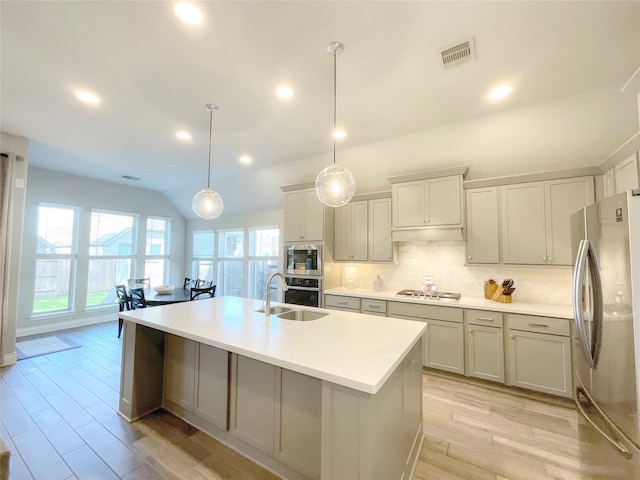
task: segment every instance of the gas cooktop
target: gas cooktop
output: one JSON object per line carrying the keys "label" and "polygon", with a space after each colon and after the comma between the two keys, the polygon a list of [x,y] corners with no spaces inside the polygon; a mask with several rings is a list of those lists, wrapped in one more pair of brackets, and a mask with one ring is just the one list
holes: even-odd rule
{"label": "gas cooktop", "polygon": [[397,295],[402,296],[438,300],[459,300],[461,296],[461,293],[441,292],[426,292],[419,290],[404,289],[398,292],[397,291]]}

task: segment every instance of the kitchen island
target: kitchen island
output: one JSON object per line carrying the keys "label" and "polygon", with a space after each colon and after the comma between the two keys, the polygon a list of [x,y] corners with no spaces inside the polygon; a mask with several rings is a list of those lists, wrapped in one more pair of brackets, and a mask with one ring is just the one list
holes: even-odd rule
{"label": "kitchen island", "polygon": [[162,407],[285,478],[409,478],[422,443],[422,391],[421,354],[424,323],[309,308],[303,309],[326,315],[313,321],[296,321],[256,312],[262,304],[258,301],[229,296],[119,313],[125,322],[119,411],[129,422]]}

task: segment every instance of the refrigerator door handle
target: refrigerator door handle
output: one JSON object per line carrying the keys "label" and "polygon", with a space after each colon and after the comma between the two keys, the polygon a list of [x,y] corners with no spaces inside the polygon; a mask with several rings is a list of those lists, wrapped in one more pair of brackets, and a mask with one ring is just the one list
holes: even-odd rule
{"label": "refrigerator door handle", "polygon": [[[626,438],[624,434],[619,429],[600,408],[581,385],[576,385],[575,390],[575,402],[579,411],[583,416],[602,436],[606,438],[615,449],[626,458],[631,458],[632,454],[620,438]],[[582,396],[586,401],[587,407],[595,409],[602,420],[611,431],[611,435],[603,430],[589,415],[580,397]]]}
{"label": "refrigerator door handle", "polygon": [[576,262],[574,270],[573,281],[573,308],[577,334],[584,358],[591,369],[594,366],[592,352],[587,337],[585,328],[584,313],[582,309],[582,295],[585,279],[585,271],[587,267],[589,240],[581,240],[576,258]]}
{"label": "refrigerator door handle", "polygon": [[591,349],[591,355],[593,364],[591,368],[596,368],[598,363],[600,350],[602,343],[603,320],[604,316],[603,311],[603,290],[598,257],[592,242],[587,241],[588,245],[587,249],[588,253],[588,259],[587,263],[592,286],[593,304],[593,319],[594,325]]}

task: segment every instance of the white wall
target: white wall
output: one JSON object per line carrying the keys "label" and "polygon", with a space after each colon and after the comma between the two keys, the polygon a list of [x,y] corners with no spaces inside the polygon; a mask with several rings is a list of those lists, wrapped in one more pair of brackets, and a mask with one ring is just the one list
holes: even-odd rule
{"label": "white wall", "polygon": [[20,264],[22,249],[23,215],[25,204],[25,189],[28,167],[28,151],[29,143],[28,139],[1,132],[0,139],[0,150],[4,153],[14,153],[16,160],[14,175],[13,214],[11,222],[11,239],[9,247],[9,279],[8,318],[0,318],[1,335],[0,354],[0,365],[14,364],[16,360],[15,351],[15,344],[18,304],[18,286],[20,279]]}
{"label": "white wall", "polygon": [[568,266],[465,265],[465,245],[463,241],[448,241],[450,242],[398,243],[397,260],[396,264],[347,264],[356,267],[357,275],[356,288],[372,289],[377,273],[383,280],[383,289],[397,291],[407,288],[418,290],[421,286],[422,275],[426,273],[433,274],[439,290],[460,293],[464,296],[484,297],[484,282],[492,277],[498,283],[507,278],[514,279],[516,290],[513,295],[513,302],[520,302],[562,305],[571,305],[572,268]]}
{"label": "white wall", "polygon": [[[48,331],[116,319],[117,307],[105,309],[82,311],[46,317],[31,317],[35,279],[35,261],[37,226],[37,206],[42,202],[80,207],[80,234],[88,235],[90,222],[90,212],[92,208],[140,214],[140,225],[145,224],[147,215],[159,216],[171,218],[171,229],[170,282],[176,284],[182,284],[182,273],[184,269],[186,220],[166,198],[158,192],[35,168],[30,168],[25,207],[23,253],[18,302],[17,335],[21,336]],[[85,255],[79,258],[78,271],[86,271],[86,265],[80,264],[81,260],[87,262]],[[142,259],[138,258],[138,272],[143,266]],[[87,281],[78,275],[77,282]]]}

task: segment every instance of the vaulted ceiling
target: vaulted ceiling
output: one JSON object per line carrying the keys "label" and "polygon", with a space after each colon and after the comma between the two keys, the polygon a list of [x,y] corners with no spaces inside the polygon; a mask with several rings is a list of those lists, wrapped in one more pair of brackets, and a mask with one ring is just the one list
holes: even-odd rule
{"label": "vaulted ceiling", "polygon": [[[338,58],[338,121],[349,133],[337,145],[338,162],[354,170],[359,192],[385,189],[385,176],[454,165],[469,165],[471,178],[596,165],[639,129],[635,97],[619,90],[640,64],[640,2],[593,1],[507,2],[333,1],[193,2],[202,10],[203,22],[195,26],[181,22],[173,12],[174,1],[6,1],[0,2],[1,130],[30,139],[30,165],[162,191],[189,217],[191,196],[206,185],[210,117],[203,104],[216,103],[221,109],[214,114],[212,186],[224,195],[226,212],[279,208],[281,185],[310,179],[332,159],[333,60],[325,51],[329,41],[342,41],[345,50]],[[476,53],[470,61],[445,70],[439,50],[472,38]],[[73,95],[77,88],[90,89],[102,99],[98,105],[81,104]],[[510,84],[513,94],[499,102],[487,99],[490,88]],[[283,83],[294,88],[294,97],[284,102],[273,93]],[[193,139],[185,143],[174,136],[179,129],[188,131]],[[241,155],[253,157],[250,167],[238,163]],[[133,184],[123,174],[141,178]]]}

